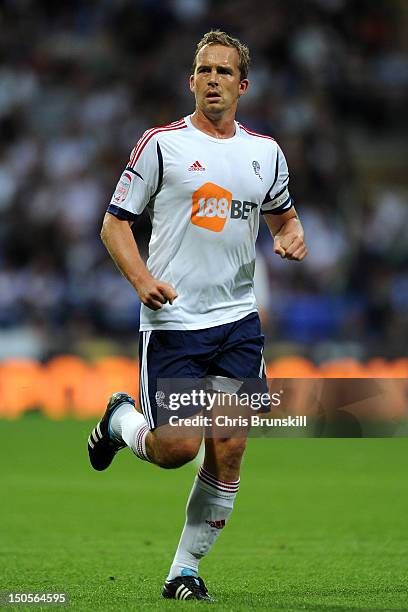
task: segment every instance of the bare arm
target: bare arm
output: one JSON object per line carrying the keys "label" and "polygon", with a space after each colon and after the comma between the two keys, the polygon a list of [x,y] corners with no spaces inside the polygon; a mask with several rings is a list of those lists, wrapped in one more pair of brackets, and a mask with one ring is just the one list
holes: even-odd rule
{"label": "bare arm", "polygon": [[106,213],[104,219],[101,234],[101,238],[110,255],[118,268],[123,275],[131,284],[138,294],[142,303],[153,310],[157,310],[161,308],[163,304],[169,302],[171,305],[178,294],[170,284],[158,280],[153,277],[147,269],[141,257],[128,222],[119,219],[110,213]]}
{"label": "bare arm", "polygon": [[304,233],[302,225],[294,207],[281,215],[265,214],[264,218],[274,239],[274,252],[278,254],[283,258],[297,261],[301,261],[307,256],[307,249],[304,240]]}

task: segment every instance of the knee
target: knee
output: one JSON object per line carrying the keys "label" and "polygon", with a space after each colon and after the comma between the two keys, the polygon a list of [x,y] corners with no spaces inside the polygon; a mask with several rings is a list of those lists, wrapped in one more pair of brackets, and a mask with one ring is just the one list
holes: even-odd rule
{"label": "knee", "polygon": [[239,469],[246,446],[246,438],[233,438],[229,439],[217,440],[218,446],[218,455],[220,458],[225,469],[234,471]]}
{"label": "knee", "polygon": [[156,462],[160,467],[170,469],[181,467],[195,458],[198,452],[201,443],[194,440],[184,440],[168,440],[166,444],[161,446],[159,455]]}
{"label": "knee", "polygon": [[246,446],[247,439],[243,437],[237,438],[221,439],[219,442],[223,448],[225,454],[234,457],[242,457],[245,450]]}

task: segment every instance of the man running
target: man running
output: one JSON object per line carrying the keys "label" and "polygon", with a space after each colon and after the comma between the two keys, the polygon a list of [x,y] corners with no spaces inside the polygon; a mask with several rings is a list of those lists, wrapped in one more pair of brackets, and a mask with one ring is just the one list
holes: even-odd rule
{"label": "man running", "polygon": [[[254,378],[267,391],[263,352],[263,341],[254,293],[255,246],[260,214],[264,217],[274,239],[274,252],[283,258],[300,261],[307,255],[303,230],[288,190],[288,170],[284,155],[274,138],[253,132],[235,120],[238,101],[248,90],[249,50],[243,43],[220,31],[210,31],[197,44],[190,84],[197,105],[193,113],[171,124],[146,131],[132,151],[129,162],[120,179],[104,219],[101,237],[116,265],[138,293],[141,301],[140,348],[140,404],[143,415],[136,411],[134,400],[124,393],[113,394],[103,417],[90,434],[88,444],[91,465],[97,470],[107,469],[118,450],[128,446],[138,458],[165,468],[176,468],[195,458],[202,441],[202,430],[193,430],[183,423],[183,419],[202,410],[195,405],[181,406],[178,412],[177,435],[164,435],[170,426],[163,421],[157,379],[200,379],[212,376],[218,391],[229,390],[229,386]],[[206,600],[211,598],[198,571],[199,561],[210,549],[231,515],[240,482],[240,466],[246,439],[242,436],[205,438],[205,457],[196,477],[187,503],[185,524],[162,594],[165,598]],[[152,228],[147,265],[142,261],[130,225],[146,207],[149,212]]]}

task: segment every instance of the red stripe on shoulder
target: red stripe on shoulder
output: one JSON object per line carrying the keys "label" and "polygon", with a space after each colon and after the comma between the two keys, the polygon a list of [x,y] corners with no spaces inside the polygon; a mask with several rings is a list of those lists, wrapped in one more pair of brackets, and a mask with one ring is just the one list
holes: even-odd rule
{"label": "red stripe on shoulder", "polygon": [[251,130],[245,126],[243,124],[239,123],[240,128],[241,128],[247,133],[250,135],[254,136],[271,140],[275,142],[277,141],[273,138],[273,137],[255,132],[256,131]]}
{"label": "red stripe on shoulder", "polygon": [[151,138],[153,136],[158,133],[178,130],[183,129],[188,127],[183,118],[181,120],[172,123],[165,126],[152,128],[146,131],[140,139],[137,144],[132,153],[128,166],[133,168],[140,155],[144,148]]}
{"label": "red stripe on shoulder", "polygon": [[182,118],[178,120],[170,123],[163,126],[157,126],[157,128],[156,129],[168,127],[171,127],[180,124],[185,124],[185,120],[186,119]]}
{"label": "red stripe on shoulder", "polygon": [[158,126],[148,129],[144,133],[138,141],[136,145],[132,151],[128,165],[128,166],[132,167],[136,160],[136,157],[140,148],[148,137],[154,132],[159,129],[162,129],[174,127],[185,124],[184,118],[167,125],[163,126]]}

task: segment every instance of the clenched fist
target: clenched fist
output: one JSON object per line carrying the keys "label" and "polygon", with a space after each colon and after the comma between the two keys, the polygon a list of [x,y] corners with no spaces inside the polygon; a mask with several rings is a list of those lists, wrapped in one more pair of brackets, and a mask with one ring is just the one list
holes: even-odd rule
{"label": "clenched fist", "polygon": [[160,281],[149,275],[137,284],[136,289],[142,303],[149,308],[155,311],[161,309],[163,305],[168,302],[172,305],[174,300],[177,298],[177,293],[171,285],[165,282]]}
{"label": "clenched fist", "polygon": [[294,217],[287,220],[280,228],[274,237],[274,252],[284,258],[295,261],[301,261],[307,256],[307,250],[304,239],[304,233],[303,228],[298,218]]}
{"label": "clenched fist", "polygon": [[289,233],[282,236],[279,235],[275,236],[274,243],[274,252],[284,258],[296,261],[301,261],[307,256],[307,249],[303,237],[298,235],[295,233]]}

